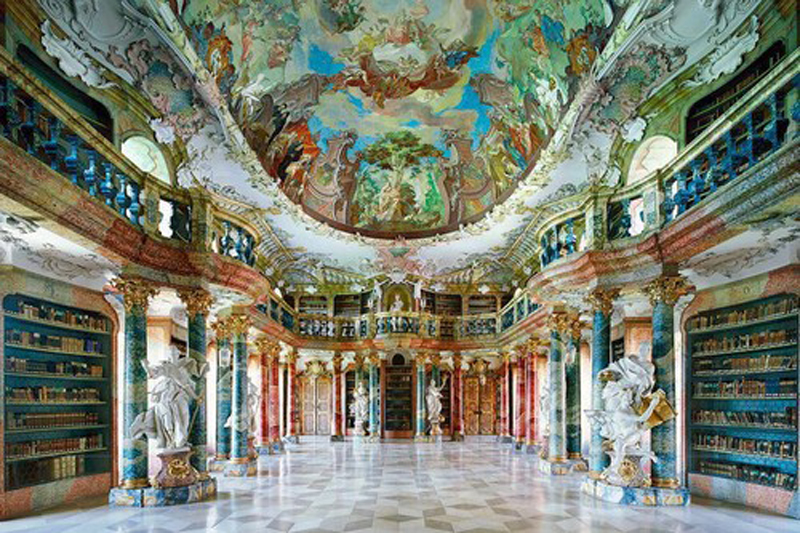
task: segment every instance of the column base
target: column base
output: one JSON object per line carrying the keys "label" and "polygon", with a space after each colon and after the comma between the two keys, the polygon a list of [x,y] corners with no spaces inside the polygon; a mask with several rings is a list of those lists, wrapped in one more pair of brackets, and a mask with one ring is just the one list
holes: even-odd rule
{"label": "column base", "polygon": [[451,442],[463,442],[464,440],[464,436],[462,433],[458,432],[454,432],[451,437]]}
{"label": "column base", "polygon": [[542,474],[554,476],[568,475],[573,470],[573,463],[566,459],[549,459],[540,460],[538,464],[539,470]]}
{"label": "column base", "polygon": [[113,506],[136,507],[159,507],[199,502],[215,498],[217,493],[217,483],[215,479],[210,477],[206,479],[200,479],[195,483],[187,486],[158,488],[152,487],[129,489],[120,487],[112,488],[109,494],[109,505]]}
{"label": "column base", "polygon": [[414,436],[413,441],[416,442],[428,442],[428,435],[420,434],[418,434]]}
{"label": "column base", "polygon": [[510,444],[514,442],[513,438],[509,435],[501,435],[497,437],[497,442],[503,444]]}
{"label": "column base", "polygon": [[292,444],[299,444],[299,437],[296,435],[288,435],[282,438],[285,443]]}
{"label": "column base", "polygon": [[269,444],[260,444],[255,447],[258,456],[265,456],[272,455],[272,448],[271,444],[267,443]]}
{"label": "column base", "polygon": [[525,449],[525,443],[522,439],[518,441],[514,441],[513,446],[513,448],[515,452],[524,453]]}
{"label": "column base", "polygon": [[532,443],[530,444],[526,444],[524,447],[524,453],[525,453],[529,455],[538,455],[541,449],[541,446],[537,444]]}
{"label": "column base", "polygon": [[571,454],[568,454],[568,459],[573,465],[573,471],[578,472],[588,472],[588,462],[584,459],[580,453]]}
{"label": "column base", "polygon": [[279,439],[274,441],[271,444],[272,453],[275,454],[281,454],[285,452],[285,448],[283,442]]}
{"label": "column base", "polygon": [[249,457],[244,459],[236,458],[232,459],[226,463],[224,470],[224,475],[227,477],[252,477],[257,475],[257,460]]}
{"label": "column base", "polygon": [[207,468],[208,472],[220,473],[224,471],[225,466],[230,458],[223,456],[217,457],[212,457],[208,459],[207,464]]}
{"label": "column base", "polygon": [[382,438],[378,435],[371,435],[366,437],[365,438],[365,442],[372,443],[380,443]]}
{"label": "column base", "polygon": [[332,442],[345,442],[345,437],[341,435],[331,435],[330,440]]}
{"label": "column base", "polygon": [[603,501],[624,505],[653,507],[658,506],[687,506],[690,502],[690,493],[687,487],[669,488],[645,487],[623,487],[611,485],[601,479],[594,479],[586,478],[581,485],[582,492]]}

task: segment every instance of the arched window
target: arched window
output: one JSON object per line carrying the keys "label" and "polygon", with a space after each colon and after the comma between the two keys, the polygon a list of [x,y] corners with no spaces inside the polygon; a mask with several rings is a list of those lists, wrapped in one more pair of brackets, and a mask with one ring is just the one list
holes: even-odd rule
{"label": "arched window", "polygon": [[125,140],[122,144],[122,153],[138,168],[144,172],[148,173],[166,183],[171,185],[171,179],[168,166],[165,158],[159,147],[152,141],[146,137],[139,135],[135,135]]}
{"label": "arched window", "polygon": [[678,150],[678,146],[675,141],[665,136],[657,135],[648,138],[642,142],[635,152],[630,165],[628,173],[627,184],[633,184],[647,176],[653,172],[664,167],[677,156]]}

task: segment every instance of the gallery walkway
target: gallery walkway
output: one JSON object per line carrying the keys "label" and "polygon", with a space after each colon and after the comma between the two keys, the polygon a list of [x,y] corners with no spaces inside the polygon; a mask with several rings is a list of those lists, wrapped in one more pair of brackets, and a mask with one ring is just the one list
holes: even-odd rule
{"label": "gallery walkway", "polygon": [[679,531],[683,532],[720,531],[751,533],[771,531],[797,532],[797,521],[697,499],[689,508],[640,509],[600,503],[580,494],[578,477],[551,479],[538,474],[534,458],[515,454],[493,442],[447,443],[439,445],[398,442],[357,445],[308,440],[291,448],[286,455],[262,458],[258,479],[232,480],[221,478],[219,499],[206,503],[159,509],[108,508],[103,501],[90,502],[79,509],[60,509],[40,516],[0,523],[0,532],[53,533],[148,532],[152,533],[209,531],[231,533],[278,531],[537,531],[578,533],[585,531]]}

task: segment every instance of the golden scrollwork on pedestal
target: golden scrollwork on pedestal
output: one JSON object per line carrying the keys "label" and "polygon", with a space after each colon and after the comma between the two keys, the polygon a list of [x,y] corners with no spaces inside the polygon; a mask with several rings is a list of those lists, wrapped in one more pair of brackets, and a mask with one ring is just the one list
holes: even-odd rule
{"label": "golden scrollwork on pedestal", "polygon": [[112,281],[112,285],[123,295],[123,302],[126,312],[131,312],[134,307],[140,307],[143,311],[147,310],[150,298],[156,295],[158,291],[151,283],[144,280],[127,278],[117,278]]}
{"label": "golden scrollwork on pedestal", "polygon": [[181,300],[186,305],[187,313],[191,319],[192,318],[200,314],[207,315],[213,302],[213,299],[210,293],[204,289],[198,288],[191,289],[182,289],[178,290],[178,295]]}
{"label": "golden scrollwork on pedestal", "polygon": [[689,294],[694,291],[694,287],[687,280],[685,276],[677,275],[672,276],[664,276],[654,279],[643,288],[643,292],[649,297],[652,305],[661,302],[671,306],[675,304],[680,297]]}
{"label": "golden scrollwork on pedestal", "polygon": [[617,288],[596,288],[585,298],[593,311],[599,311],[606,315],[610,315],[613,310],[613,301],[618,298],[620,294],[620,290]]}

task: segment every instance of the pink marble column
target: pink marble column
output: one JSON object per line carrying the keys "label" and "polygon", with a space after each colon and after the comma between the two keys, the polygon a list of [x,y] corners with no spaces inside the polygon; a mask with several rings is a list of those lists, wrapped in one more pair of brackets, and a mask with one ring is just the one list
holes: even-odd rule
{"label": "pink marble column", "polygon": [[275,350],[272,355],[270,362],[269,396],[270,418],[270,438],[273,453],[279,453],[283,451],[283,444],[280,437],[280,428],[279,424],[280,410],[279,380],[280,366],[279,351]]}
{"label": "pink marble column", "polygon": [[516,383],[516,397],[514,418],[515,420],[515,447],[520,448],[524,445],[526,433],[525,412],[525,357],[522,353],[518,359],[514,372]]}
{"label": "pink marble column", "polygon": [[341,390],[342,384],[342,357],[340,353],[335,352],[332,362],[332,374],[333,378],[331,390],[331,394],[332,398],[331,405],[332,414],[331,419],[331,442],[341,442],[345,440],[342,431],[342,423],[343,415]]}
{"label": "pink marble column", "polygon": [[501,391],[500,436],[501,442],[511,442],[510,424],[509,415],[510,391],[510,379],[509,375],[510,365],[510,355],[506,352],[502,353],[501,377],[500,381]]}
{"label": "pink marble column", "polygon": [[287,414],[286,431],[287,440],[292,443],[297,443],[299,439],[297,435],[297,421],[298,417],[297,408],[297,397],[296,399],[297,388],[296,384],[297,374],[296,362],[297,358],[297,352],[293,350],[287,356],[287,395],[286,393],[287,403],[286,410]]}
{"label": "pink marble column", "polygon": [[451,437],[453,441],[463,441],[463,423],[462,400],[462,368],[461,370],[462,359],[460,354],[456,353],[453,357],[453,370],[452,379],[451,402]]}
{"label": "pink marble column", "polygon": [[269,370],[272,346],[272,342],[264,336],[256,339],[255,343],[259,357],[260,369],[260,388],[261,395],[259,405],[259,430],[257,438],[257,447],[270,448],[270,426],[269,393]]}

